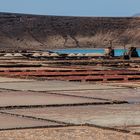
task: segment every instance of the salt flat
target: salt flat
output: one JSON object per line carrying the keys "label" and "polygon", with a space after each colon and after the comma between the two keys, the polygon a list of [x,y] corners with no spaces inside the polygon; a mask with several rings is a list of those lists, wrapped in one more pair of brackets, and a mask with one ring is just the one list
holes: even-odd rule
{"label": "salt flat", "polygon": [[[2,121],[0,129],[26,128],[33,127],[60,126],[60,123],[52,123],[46,120],[50,119],[56,122],[63,122],[67,124],[71,123],[77,125],[88,125],[104,127],[115,129],[127,130],[136,133],[140,133],[140,111],[139,107],[140,99],[140,88],[134,89],[125,87],[121,87],[117,85],[96,84],[90,83],[67,82],[65,81],[40,81],[30,80],[20,81],[20,78],[16,81],[12,78],[6,78],[5,82],[0,82],[0,101],[1,113],[7,113],[0,116],[0,122]],[[132,104],[120,104],[116,105],[111,101],[126,101]],[[44,121],[40,120],[38,122],[38,118],[45,119]],[[32,117],[29,118],[18,117],[20,116]],[[105,105],[105,103],[113,103],[110,105]],[[11,108],[16,105],[18,109]],[[24,109],[19,108],[24,105]],[[2,107],[11,107],[6,109]],[[31,108],[36,105],[38,107]],[[35,117],[37,119],[30,119]],[[40,106],[45,105],[43,108]],[[73,106],[74,103],[77,106]],[[90,105],[87,104],[90,103]]]}
{"label": "salt flat", "polygon": [[110,102],[105,100],[91,99],[76,97],[72,97],[63,95],[54,95],[45,93],[37,92],[13,91],[12,92],[6,91],[8,92],[5,91],[1,92],[0,93],[0,107],[15,106],[28,106],[41,105],[55,105],[74,104],[81,104],[92,103],[108,103]]}
{"label": "salt flat", "polygon": [[37,120],[32,119],[30,118],[26,118],[14,116],[3,114],[0,113],[0,130],[4,129],[8,129],[23,128],[37,127],[41,126],[39,127],[44,126],[60,126],[60,124],[47,121]]}
{"label": "salt flat", "polygon": [[55,120],[69,123],[82,124],[91,124],[100,126],[105,127],[123,127],[136,125],[140,125],[140,111],[139,107],[140,107],[139,105],[120,104],[122,105],[100,105],[96,106],[92,105],[90,106],[86,106],[66,107],[52,107],[46,108],[26,109],[22,109],[8,110],[5,112],[18,114],[22,115],[25,114],[29,116],[32,116],[47,119],[51,118],[51,119]]}
{"label": "salt flat", "polygon": [[95,84],[83,83],[79,83],[63,81],[32,81],[22,82],[18,82],[10,81],[12,82],[2,83],[0,84],[0,88],[16,90],[21,90],[28,91],[26,90],[35,91],[56,91],[60,90],[58,91],[69,90],[89,90],[89,89],[93,90],[97,89],[95,90],[113,89],[117,89],[121,88],[121,89],[124,87],[110,86],[105,85],[97,84],[99,85]]}
{"label": "salt flat", "polygon": [[27,81],[25,82],[30,81],[35,81],[33,80],[25,79],[11,78],[4,77],[0,77],[0,83],[4,83],[13,82],[24,82]]}
{"label": "salt flat", "polygon": [[62,94],[66,95],[70,95],[86,97],[93,98],[106,99],[111,100],[122,101],[126,101],[130,103],[140,103],[140,88],[135,89],[127,88],[125,89],[112,89],[96,90],[89,90],[83,91],[85,90],[81,91],[55,91],[54,93]]}

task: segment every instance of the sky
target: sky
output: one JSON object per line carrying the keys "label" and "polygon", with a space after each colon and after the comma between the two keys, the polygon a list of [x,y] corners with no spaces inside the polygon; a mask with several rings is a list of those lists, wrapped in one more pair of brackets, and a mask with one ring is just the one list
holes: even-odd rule
{"label": "sky", "polygon": [[140,13],[140,0],[0,0],[0,12],[4,12],[21,13],[31,14],[46,15],[53,15],[72,16],[101,16],[114,17],[120,16],[118,17],[128,16],[132,16],[138,13]]}

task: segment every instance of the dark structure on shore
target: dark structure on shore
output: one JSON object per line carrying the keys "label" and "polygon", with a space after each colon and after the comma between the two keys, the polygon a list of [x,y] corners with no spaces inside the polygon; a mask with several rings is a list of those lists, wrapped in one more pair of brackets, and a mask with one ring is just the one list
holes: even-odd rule
{"label": "dark structure on shore", "polygon": [[135,47],[132,47],[130,48],[128,53],[129,57],[139,57],[137,50]]}

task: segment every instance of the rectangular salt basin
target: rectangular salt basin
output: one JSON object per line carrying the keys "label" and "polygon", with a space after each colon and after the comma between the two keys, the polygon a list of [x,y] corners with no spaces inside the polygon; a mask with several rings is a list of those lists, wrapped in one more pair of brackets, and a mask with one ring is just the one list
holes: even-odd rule
{"label": "rectangular salt basin", "polygon": [[65,107],[51,107],[47,108],[29,109],[18,109],[6,111],[8,112],[23,115],[21,114],[47,119],[51,118],[51,119],[68,123],[81,124],[90,124],[107,127],[118,127],[126,125],[126,126],[133,125],[140,125],[140,106],[138,105],[132,105],[125,104],[121,105],[102,105],[95,106],[93,105],[89,106],[85,106]]}
{"label": "rectangular salt basin", "polygon": [[72,97],[63,95],[56,95],[38,92],[29,92],[15,91],[9,92],[0,92],[0,107],[13,106],[17,106],[36,105],[55,105],[68,104],[91,103],[102,103],[107,102],[107,101],[92,99],[83,98],[77,97]]}
{"label": "rectangular salt basin", "polygon": [[9,115],[3,114],[0,113],[0,130],[2,129],[6,129],[21,128],[26,128],[35,127],[50,126],[59,126],[60,124],[52,122],[40,120],[38,120],[27,118],[13,116]]}
{"label": "rectangular salt basin", "polygon": [[61,91],[53,92],[55,93],[67,95],[73,95],[86,97],[93,98],[98,98],[112,100],[122,101],[126,101],[130,103],[140,103],[140,88],[138,89],[133,89],[127,88],[125,89],[110,89],[106,90],[108,89],[102,90],[94,90],[78,91],[63,91],[59,92]]}
{"label": "rectangular salt basin", "polygon": [[11,78],[4,77],[0,77],[0,85],[1,83],[14,82],[22,82],[35,81],[33,80],[25,79]]}
{"label": "rectangular salt basin", "polygon": [[[86,90],[90,89],[95,90],[95,89],[99,90],[104,89],[116,89],[121,88],[116,86],[99,85],[87,83],[77,83],[73,82],[59,81],[31,81],[29,82],[16,82],[6,83],[2,83],[0,84],[0,88],[7,89],[18,90],[22,90],[26,91],[30,90],[35,91],[56,91],[60,90],[58,91],[67,90]],[[121,89],[123,88],[122,86]]]}

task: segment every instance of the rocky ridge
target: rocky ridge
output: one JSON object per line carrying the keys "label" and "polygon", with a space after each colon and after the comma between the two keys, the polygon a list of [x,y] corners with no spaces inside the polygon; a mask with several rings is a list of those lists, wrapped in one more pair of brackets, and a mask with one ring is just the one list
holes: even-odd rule
{"label": "rocky ridge", "polygon": [[126,17],[124,18],[120,17],[116,18],[110,17],[74,17],[52,16],[46,16],[32,15],[20,14],[4,13],[0,13],[0,50],[32,50],[49,49],[47,50],[54,49],[77,48],[86,48],[107,47],[112,43],[114,47],[133,46],[139,47],[140,41],[140,17]]}

